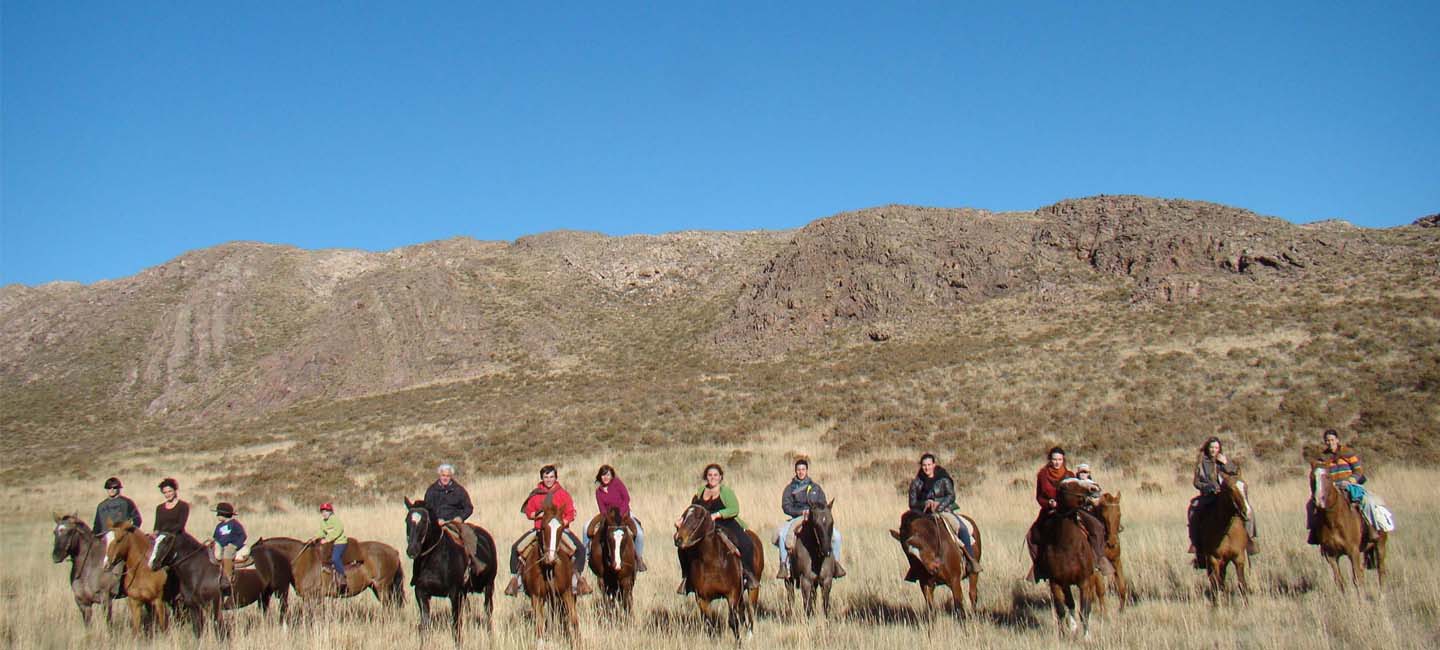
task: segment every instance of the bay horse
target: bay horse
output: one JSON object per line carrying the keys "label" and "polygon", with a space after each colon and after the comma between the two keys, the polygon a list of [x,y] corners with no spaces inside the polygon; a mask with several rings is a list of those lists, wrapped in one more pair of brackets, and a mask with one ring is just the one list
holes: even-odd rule
{"label": "bay horse", "polygon": [[[947,523],[937,514],[917,515],[908,511],[902,516],[900,529],[888,531],[900,544],[909,564],[905,581],[919,582],[928,615],[933,616],[937,612],[934,595],[936,586],[946,586],[950,589],[952,609],[965,616],[966,612],[961,597],[961,593],[967,580],[970,611],[977,611],[979,570],[967,557],[961,544],[950,531]],[[956,514],[971,530],[975,562],[980,562],[983,553],[981,532],[977,523],[968,515]]]}
{"label": "bay horse", "polygon": [[52,552],[52,560],[58,564],[69,558],[72,562],[69,579],[74,599],[86,626],[91,622],[92,606],[103,605],[106,623],[110,623],[112,619],[111,603],[115,596],[118,579],[116,575],[107,570],[104,539],[95,536],[90,528],[75,514],[60,515],[52,513],[56,525],[53,531],[54,541]]}
{"label": "bay horse", "polygon": [[406,554],[412,561],[412,583],[419,612],[419,628],[422,633],[431,625],[430,601],[431,597],[445,597],[451,602],[452,632],[456,642],[460,643],[465,601],[469,593],[483,593],[487,632],[493,632],[493,605],[494,581],[498,570],[495,543],[489,532],[478,526],[466,523],[476,535],[476,555],[485,568],[480,574],[474,574],[462,543],[452,538],[440,525],[434,513],[423,500],[411,501],[406,497]]}
{"label": "bay horse", "polygon": [[1325,464],[1312,462],[1310,487],[1316,514],[1314,524],[1321,553],[1332,570],[1337,585],[1343,594],[1345,586],[1339,565],[1339,556],[1349,558],[1352,584],[1357,590],[1361,588],[1362,572],[1360,561],[1367,568],[1376,569],[1379,585],[1383,587],[1385,572],[1384,564],[1388,533],[1375,529],[1375,538],[1370,549],[1362,549],[1366,525],[1358,508],[1351,503],[1348,495],[1340,491],[1329,478]]}
{"label": "bay horse", "polygon": [[193,632],[198,637],[203,633],[206,608],[219,635],[227,631],[221,614],[223,609],[238,609],[258,602],[261,611],[268,611],[270,597],[278,595],[282,621],[287,609],[291,579],[289,561],[275,548],[252,549],[253,568],[236,569],[229,599],[222,597],[220,565],[213,557],[210,548],[186,532],[179,535],[161,532],[156,534],[148,564],[152,570],[166,569],[178,584],[181,605],[187,609],[191,619]]}
{"label": "bay horse", "polygon": [[633,589],[637,571],[637,555],[634,543],[635,526],[629,515],[622,515],[618,509],[612,506],[590,533],[589,567],[595,575],[605,602],[612,611],[617,610],[629,616],[633,603]]}
{"label": "bay horse", "polygon": [[[758,582],[745,591],[741,556],[723,536],[708,511],[701,504],[691,504],[682,514],[673,539],[677,547],[682,575],[695,594],[697,606],[703,619],[713,629],[718,621],[711,611],[712,600],[724,598],[728,604],[728,625],[739,642],[741,624],[746,625],[748,634],[753,635],[755,612],[758,608],[759,590]],[[752,531],[746,530],[754,549],[753,576],[763,576],[764,556],[759,537]]]}
{"label": "bay horse", "polygon": [[1215,604],[1219,592],[1226,589],[1227,567],[1234,566],[1241,595],[1246,597],[1251,591],[1247,579],[1248,563],[1246,522],[1253,514],[1248,499],[1248,487],[1238,472],[1232,476],[1220,476],[1221,488],[1213,505],[1195,512],[1195,547],[1205,566],[1208,582],[1207,594]]}
{"label": "bay horse", "polygon": [[[833,500],[829,503],[821,502],[809,504],[809,510],[795,526],[796,545],[789,557],[789,577],[785,580],[788,601],[793,609],[795,590],[800,590],[806,616],[813,616],[817,589],[821,594],[825,616],[829,617],[831,613],[831,592],[835,571],[836,561],[832,552],[832,536],[834,527]],[[781,544],[787,543],[782,539]]]}
{"label": "bay horse", "polygon": [[332,574],[328,569],[331,544],[313,544],[289,537],[272,537],[258,539],[251,547],[252,557],[259,548],[275,549],[290,562],[291,574],[291,586],[304,599],[337,598],[350,598],[370,589],[380,603],[397,607],[404,604],[404,572],[398,551],[385,543],[371,541],[361,541],[351,537],[342,559],[346,564],[346,584],[343,593],[338,590]]}
{"label": "bay horse", "polygon": [[[1057,511],[1041,523],[1037,530],[1043,543],[1038,546],[1037,570],[1048,581],[1060,634],[1079,633],[1088,638],[1089,620],[1093,602],[1099,599],[1103,602],[1104,588],[1101,575],[1096,571],[1096,553],[1090,541],[1089,532],[1080,519],[1080,509],[1090,496],[1090,487],[1081,481],[1066,481],[1061,483],[1057,495]],[[1074,591],[1080,592],[1078,610]]]}
{"label": "bay horse", "polygon": [[562,509],[547,497],[539,519],[542,525],[535,535],[537,539],[521,550],[521,578],[525,593],[529,595],[538,641],[544,637],[547,613],[546,604],[550,605],[556,613],[563,615],[565,627],[573,644],[580,642],[578,612],[574,582],[577,572],[575,564],[581,549],[562,549],[564,535],[560,534],[564,526]]}
{"label": "bay horse", "polygon": [[1110,585],[1119,599],[1119,609],[1123,611],[1129,601],[1128,586],[1124,573],[1121,554],[1120,534],[1124,529],[1121,519],[1121,495],[1105,493],[1093,509],[1093,513],[1106,524],[1105,555],[1112,565],[1114,570]]}
{"label": "bay horse", "polygon": [[122,562],[126,565],[124,587],[132,617],[132,631],[138,635],[142,632],[142,621],[150,628],[146,615],[153,617],[153,622],[163,632],[167,626],[165,602],[167,574],[165,570],[154,571],[148,566],[153,544],[149,537],[130,523],[112,524],[105,537],[105,567],[110,568]]}

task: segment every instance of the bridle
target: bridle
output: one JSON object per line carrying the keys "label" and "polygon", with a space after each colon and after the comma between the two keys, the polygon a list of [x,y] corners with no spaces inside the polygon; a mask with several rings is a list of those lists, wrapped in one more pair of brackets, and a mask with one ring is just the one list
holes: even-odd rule
{"label": "bridle", "polygon": [[708,515],[701,517],[701,522],[695,526],[694,531],[687,529],[684,525],[691,515],[692,511],[698,510],[703,513],[709,513],[701,504],[690,504],[682,514],[682,526],[676,535],[682,532],[686,533],[685,541],[677,544],[680,548],[690,548],[716,531],[716,527]]}
{"label": "bridle", "polygon": [[[417,521],[411,520],[417,530],[421,530],[428,531],[433,528],[436,533],[434,541],[415,556],[417,558],[426,556],[435,550],[442,542],[446,536],[444,531],[440,529],[440,525],[433,520],[428,510],[421,508],[410,508],[410,514],[421,514],[421,521]],[[421,544],[423,547],[424,539],[422,536]]]}

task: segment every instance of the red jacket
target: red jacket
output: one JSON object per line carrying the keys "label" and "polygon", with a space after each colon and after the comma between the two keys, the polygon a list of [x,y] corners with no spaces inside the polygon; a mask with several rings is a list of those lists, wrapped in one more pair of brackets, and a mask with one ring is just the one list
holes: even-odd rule
{"label": "red jacket", "polygon": [[[1042,511],[1051,509],[1049,501],[1058,499],[1058,491],[1059,481],[1051,479],[1049,475],[1050,468],[1048,463],[1037,472],[1036,493],[1036,499]],[[1067,467],[1061,480],[1067,477],[1075,477],[1074,473]]]}
{"label": "red jacket", "polygon": [[[553,489],[547,491],[542,480],[522,504],[521,511],[528,518],[534,517],[543,510],[545,501],[548,496],[552,498],[554,504],[561,509],[563,522],[567,527],[576,517],[576,512],[572,498],[564,488],[557,482]],[[535,529],[543,528],[543,521],[536,519],[533,523]]]}

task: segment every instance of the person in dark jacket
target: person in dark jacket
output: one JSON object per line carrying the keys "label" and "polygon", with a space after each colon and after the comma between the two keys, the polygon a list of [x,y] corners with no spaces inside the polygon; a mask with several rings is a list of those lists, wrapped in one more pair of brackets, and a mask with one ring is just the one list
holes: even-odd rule
{"label": "person in dark jacket", "polygon": [[222,590],[227,596],[233,582],[235,557],[245,544],[247,536],[242,524],[235,517],[237,513],[233,505],[227,502],[222,502],[217,505],[214,512],[219,520],[213,534],[213,539],[221,554]]}
{"label": "person in dark jacket", "polygon": [[[1192,483],[1199,494],[1190,501],[1187,511],[1187,524],[1191,545],[1190,552],[1195,553],[1195,531],[1193,526],[1195,514],[1214,505],[1222,489],[1223,482],[1237,476],[1240,467],[1224,455],[1222,444],[1218,437],[1209,437],[1200,449],[1200,454],[1194,471]],[[1254,520],[1253,516],[1244,521],[1248,539],[1247,554],[1254,554],[1258,552],[1255,538],[1258,534]],[[1204,568],[1204,563],[1197,553],[1194,565],[1198,568]]]}
{"label": "person in dark jacket", "polygon": [[465,488],[454,480],[455,469],[453,465],[447,463],[437,466],[437,480],[427,488],[424,498],[426,505],[434,512],[437,519],[442,525],[458,534],[466,551],[466,556],[474,576],[483,573],[484,567],[476,555],[477,541],[473,530],[463,523],[473,514],[474,509],[469,495]]}
{"label": "person in dark jacket", "polygon": [[178,482],[173,478],[166,477],[158,485],[164,501],[156,507],[154,526],[157,533],[163,532],[178,536],[184,533],[188,522],[189,510],[189,504],[178,497]]}
{"label": "person in dark jacket", "polygon": [[137,528],[141,526],[142,521],[140,513],[134,502],[127,497],[121,496],[122,482],[116,477],[110,477],[105,481],[104,486],[108,493],[107,497],[98,504],[94,520],[93,531],[97,537],[105,535],[110,529],[111,525],[121,524],[128,522]]}
{"label": "person in dark jacket", "polygon": [[935,455],[931,453],[924,453],[919,462],[919,470],[910,484],[908,494],[908,516],[935,514],[944,517],[959,538],[974,567],[978,572],[979,566],[974,554],[973,543],[968,528],[959,520],[958,513],[959,509],[953,480],[946,470],[938,465]]}
{"label": "person in dark jacket", "polygon": [[[799,458],[793,464],[794,477],[782,492],[781,509],[788,519],[779,525],[774,543],[778,546],[780,560],[777,578],[786,580],[789,576],[789,551],[794,541],[790,538],[791,529],[809,512],[811,503],[826,503],[827,499],[823,488],[808,475],[809,466],[807,458]],[[834,577],[839,578],[847,575],[839,563],[841,544],[841,536],[838,528],[832,528],[832,554],[834,561]]]}

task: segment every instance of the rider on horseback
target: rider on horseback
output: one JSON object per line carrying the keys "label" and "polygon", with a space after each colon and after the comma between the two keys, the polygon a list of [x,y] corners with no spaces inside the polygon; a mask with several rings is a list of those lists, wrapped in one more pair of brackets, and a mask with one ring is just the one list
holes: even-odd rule
{"label": "rider on horseback", "polygon": [[[782,510],[788,519],[780,525],[774,542],[779,550],[779,570],[777,578],[784,580],[790,578],[788,555],[795,542],[791,534],[795,526],[810,510],[810,503],[826,503],[826,496],[820,485],[808,476],[809,467],[807,458],[799,458],[794,463],[794,477],[782,493]],[[832,529],[831,541],[834,566],[834,577],[839,578],[847,575],[838,560],[841,546],[841,536],[838,529]]]}
{"label": "rider on horseback", "polygon": [[[1328,476],[1338,490],[1352,503],[1362,503],[1366,490],[1361,487],[1367,480],[1359,455],[1354,449],[1341,443],[1337,431],[1333,429],[1324,431],[1323,438],[1324,448],[1316,460],[1325,465]],[[1307,514],[1308,544],[1317,546],[1320,542],[1317,533],[1315,505],[1313,499],[1307,502]],[[1373,524],[1368,517],[1362,515],[1361,519],[1364,524],[1362,547],[1369,546],[1376,536]]]}
{"label": "rider on horseback", "polygon": [[634,526],[634,540],[636,572],[645,572],[647,568],[643,560],[644,532],[641,522],[630,510],[630,497],[627,489],[611,465],[605,464],[597,470],[595,495],[598,512],[587,531],[598,531],[601,523],[611,508],[617,509],[623,519],[628,517]]}
{"label": "rider on horseback", "polygon": [[[754,573],[754,555],[757,551],[746,531],[749,527],[739,518],[740,508],[738,499],[729,486],[723,484],[724,472],[720,465],[712,463],[707,465],[702,475],[704,484],[692,498],[691,504],[703,506],[709,513],[716,527],[740,555],[742,568],[742,590],[760,584]],[[682,575],[682,582],[676,593],[684,595],[690,591],[688,576]],[[680,526],[682,522],[677,519],[676,526]],[[682,568],[684,563],[682,551]]]}
{"label": "rider on horseback", "polygon": [[560,508],[562,515],[563,532],[573,546],[572,565],[576,594],[587,594],[591,591],[583,575],[587,555],[584,543],[567,527],[575,520],[576,512],[572,498],[558,482],[558,471],[554,465],[546,465],[540,469],[541,480],[529,494],[519,510],[533,522],[533,528],[521,536],[512,547],[510,561],[511,580],[504,593],[510,596],[518,594],[520,589],[519,574],[521,566],[520,551],[537,536],[544,525],[542,519],[547,500]]}
{"label": "rider on horseback", "polygon": [[437,519],[447,531],[454,535],[458,535],[465,550],[465,555],[471,570],[466,576],[467,582],[471,575],[481,575],[485,568],[476,555],[477,542],[473,529],[464,523],[473,513],[473,505],[466,489],[453,479],[455,472],[455,467],[447,462],[437,467],[437,480],[426,489],[424,503],[433,510]]}
{"label": "rider on horseback", "polygon": [[[1204,444],[1194,472],[1193,484],[1200,494],[1191,499],[1187,515],[1187,522],[1191,542],[1190,553],[1197,553],[1194,564],[1196,568],[1205,568],[1204,562],[1196,550],[1196,531],[1194,524],[1196,514],[1214,505],[1222,489],[1222,483],[1226,477],[1233,477],[1239,472],[1238,464],[1230,461],[1222,451],[1222,444],[1218,437],[1209,437]],[[1245,519],[1245,526],[1248,540],[1246,552],[1252,555],[1258,553],[1256,538],[1258,534],[1254,517]]]}
{"label": "rider on horseback", "polygon": [[1065,463],[1066,454],[1062,447],[1051,447],[1047,455],[1049,461],[1037,471],[1036,500],[1041,510],[1026,536],[1027,546],[1032,558],[1031,575],[1036,582],[1049,578],[1036,560],[1039,555],[1040,546],[1047,541],[1039,538],[1038,532],[1042,524],[1053,516],[1074,513],[1080,520],[1085,529],[1095,555],[1095,569],[1109,576],[1114,570],[1104,553],[1106,530],[1104,522],[1084,508],[1066,509],[1060,500],[1062,483],[1076,480],[1075,473],[1069,470]]}
{"label": "rider on horseback", "polygon": [[221,561],[221,593],[228,598],[234,578],[234,565],[236,556],[244,545],[247,537],[243,526],[235,517],[237,513],[233,505],[227,502],[220,502],[213,511],[219,520],[212,537],[216,545],[220,549]]}
{"label": "rider on horseback", "polygon": [[103,485],[109,495],[98,504],[92,529],[97,537],[103,536],[109,531],[112,524],[123,524],[128,522],[138,529],[141,524],[141,515],[134,502],[127,497],[121,496],[122,482],[116,477],[109,477]]}
{"label": "rider on horseback", "polygon": [[938,466],[935,454],[926,453],[921,456],[917,473],[910,483],[908,493],[908,511],[902,519],[902,524],[908,517],[938,515],[961,543],[968,560],[976,572],[981,570],[974,552],[973,543],[968,527],[958,517],[959,510],[953,480],[943,467]]}
{"label": "rider on horseback", "polygon": [[337,593],[344,594],[348,591],[348,585],[345,574],[343,555],[348,545],[348,538],[345,534],[343,524],[338,517],[334,517],[334,508],[331,502],[324,502],[319,507],[319,512],[322,519],[319,536],[311,540],[312,545],[324,542],[332,542],[332,549],[330,563],[334,572]]}
{"label": "rider on horseback", "polygon": [[166,477],[158,485],[164,500],[161,504],[157,505],[154,525],[156,533],[168,533],[175,536],[183,534],[188,521],[189,509],[189,504],[178,497],[178,482],[173,478]]}

